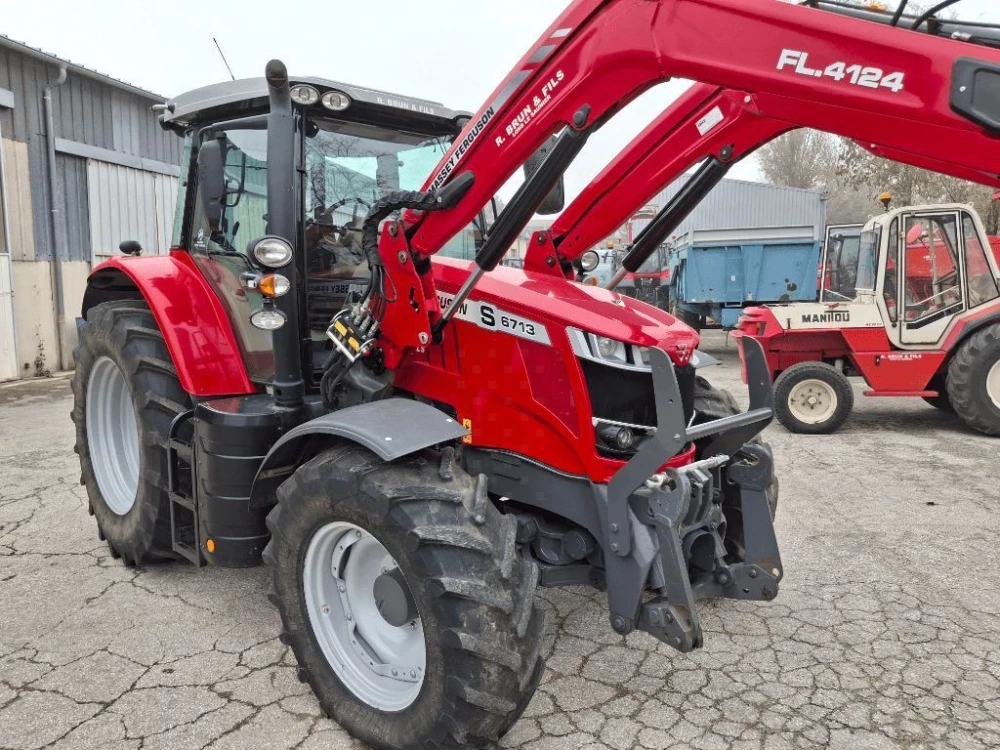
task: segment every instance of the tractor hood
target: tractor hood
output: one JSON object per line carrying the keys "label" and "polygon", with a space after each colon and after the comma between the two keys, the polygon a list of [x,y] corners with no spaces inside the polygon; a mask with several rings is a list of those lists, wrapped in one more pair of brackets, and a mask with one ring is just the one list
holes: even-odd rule
{"label": "tractor hood", "polygon": [[[507,311],[536,322],[548,324],[550,336],[556,336],[555,327],[572,327],[641,347],[658,347],[667,352],[677,365],[686,365],[699,344],[699,336],[694,330],[662,310],[602,288],[569,282],[552,275],[502,266],[483,276],[470,299],[494,303],[501,311]],[[433,261],[437,286],[446,295],[442,301],[446,304],[468,276],[473,266],[472,262],[436,257]]]}

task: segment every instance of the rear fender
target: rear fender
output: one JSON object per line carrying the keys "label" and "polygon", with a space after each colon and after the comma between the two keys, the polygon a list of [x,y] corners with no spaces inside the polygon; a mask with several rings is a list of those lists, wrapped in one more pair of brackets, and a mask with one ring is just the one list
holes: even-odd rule
{"label": "rear fender", "polygon": [[107,301],[142,298],[148,303],[163,336],[184,390],[196,397],[210,397],[249,394],[256,390],[247,373],[240,348],[223,305],[187,252],[175,251],[166,256],[115,257],[97,266],[89,277],[82,307],[84,320],[90,308]]}

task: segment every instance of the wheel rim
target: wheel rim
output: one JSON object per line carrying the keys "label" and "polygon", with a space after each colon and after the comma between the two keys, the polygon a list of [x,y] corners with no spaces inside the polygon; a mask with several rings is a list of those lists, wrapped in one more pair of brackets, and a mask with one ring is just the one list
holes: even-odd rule
{"label": "wheel rim", "polygon": [[376,709],[388,712],[403,711],[415,701],[423,685],[426,663],[426,649],[422,624],[419,616],[400,627],[392,626],[380,613],[373,590],[378,577],[398,569],[396,561],[375,537],[355,525],[345,522],[332,522],[316,530],[309,543],[304,560],[303,588],[311,627],[328,663],[342,683],[360,700]]}
{"label": "wheel rim", "polygon": [[90,459],[101,495],[111,511],[120,516],[126,515],[135,504],[139,480],[139,449],[138,426],[130,391],[122,372],[114,361],[107,357],[101,357],[95,363],[90,374],[87,391],[86,412],[87,437]]}
{"label": "wheel rim", "polygon": [[987,394],[995,406],[1000,410],[1000,359],[992,367],[989,372],[986,379]]}
{"label": "wheel rim", "polygon": [[789,410],[796,419],[806,424],[814,425],[824,423],[833,417],[836,412],[839,401],[835,390],[826,382],[816,379],[807,379],[795,385],[790,392],[788,399]]}

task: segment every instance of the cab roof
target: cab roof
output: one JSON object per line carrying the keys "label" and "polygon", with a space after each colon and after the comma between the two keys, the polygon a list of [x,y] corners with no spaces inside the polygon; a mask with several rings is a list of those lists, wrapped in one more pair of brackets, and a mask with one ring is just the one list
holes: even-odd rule
{"label": "cab roof", "polygon": [[[295,77],[290,80],[292,88],[298,84],[308,84],[318,89],[321,96],[328,91],[338,91],[348,95],[352,101],[349,108],[340,112],[328,112],[319,104],[313,105],[317,110],[337,119],[362,122],[435,136],[456,135],[472,113],[448,109],[440,103],[313,77]],[[201,124],[266,112],[268,108],[268,92],[266,80],[262,77],[218,83],[192,90],[168,100],[159,119],[164,128],[182,133]]]}

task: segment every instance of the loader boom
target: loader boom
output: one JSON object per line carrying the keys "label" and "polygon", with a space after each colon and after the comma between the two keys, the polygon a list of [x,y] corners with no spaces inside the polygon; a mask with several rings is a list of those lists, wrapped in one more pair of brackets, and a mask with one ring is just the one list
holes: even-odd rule
{"label": "loader boom", "polygon": [[[597,126],[650,86],[677,77],[710,84],[733,116],[739,109],[773,122],[760,126],[760,144],[793,127],[811,127],[855,139],[880,155],[987,183],[995,183],[1000,162],[1000,101],[990,101],[984,88],[1000,76],[1000,52],[983,46],[887,26],[817,8],[760,0],[576,0],[539,39],[471,121],[424,188],[435,189],[463,174],[474,173],[476,182],[454,209],[427,215],[407,214],[407,223],[418,224],[410,239],[413,251],[422,256],[432,255],[476,213],[548,136],[567,127],[583,132]],[[702,151],[709,154],[719,142],[709,131]],[[731,92],[743,92],[742,108],[727,98]],[[698,160],[694,143],[685,167]],[[566,253],[583,251],[572,239]],[[629,213],[607,218],[615,226]],[[690,95],[685,104],[696,107],[698,96]]]}

